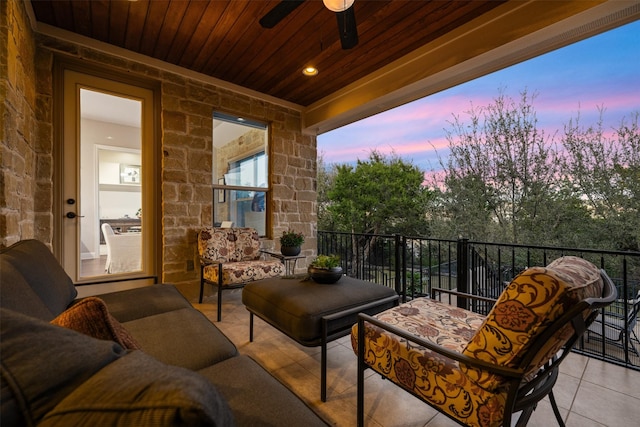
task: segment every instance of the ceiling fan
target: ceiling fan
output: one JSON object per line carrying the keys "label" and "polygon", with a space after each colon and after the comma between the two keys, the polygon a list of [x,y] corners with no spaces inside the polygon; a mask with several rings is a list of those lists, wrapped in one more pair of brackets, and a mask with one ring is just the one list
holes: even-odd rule
{"label": "ceiling fan", "polygon": [[[336,13],[337,20],[342,49],[350,49],[354,47],[358,44],[358,35],[353,4],[355,0],[323,0],[324,5],[330,10]],[[306,0],[283,0],[260,19],[260,25],[265,28],[273,28],[282,20],[302,4]]]}

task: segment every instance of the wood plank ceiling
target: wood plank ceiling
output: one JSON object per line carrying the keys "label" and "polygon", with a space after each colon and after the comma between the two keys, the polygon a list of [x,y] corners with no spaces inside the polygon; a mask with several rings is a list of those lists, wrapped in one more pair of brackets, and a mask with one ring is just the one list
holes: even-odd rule
{"label": "wood plank ceiling", "polygon": [[[435,1],[375,0],[356,0],[354,6],[360,44],[349,50],[341,50],[336,16],[318,0],[308,0],[272,29],[264,29],[257,22],[280,1],[265,1],[140,0],[136,1],[116,0],[31,0],[37,21],[161,60],[303,106],[308,106],[500,5],[505,1],[485,0],[439,0]],[[307,64],[319,68],[319,75],[312,77],[304,76],[301,71]]]}

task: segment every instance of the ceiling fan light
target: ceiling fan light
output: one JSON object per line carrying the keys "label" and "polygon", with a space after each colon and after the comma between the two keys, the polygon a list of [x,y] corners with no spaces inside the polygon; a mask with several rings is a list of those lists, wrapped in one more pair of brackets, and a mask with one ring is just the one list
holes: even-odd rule
{"label": "ceiling fan light", "polygon": [[350,8],[353,4],[355,0],[322,0],[326,8],[334,12],[342,12]]}

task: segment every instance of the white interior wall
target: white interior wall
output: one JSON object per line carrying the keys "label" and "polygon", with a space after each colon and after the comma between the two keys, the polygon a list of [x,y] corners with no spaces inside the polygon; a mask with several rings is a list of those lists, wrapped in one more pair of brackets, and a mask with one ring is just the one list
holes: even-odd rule
{"label": "white interior wall", "polygon": [[83,118],[81,122],[81,157],[80,162],[81,188],[79,204],[81,219],[81,255],[82,259],[99,257],[99,230],[101,218],[121,218],[127,215],[134,217],[141,204],[140,185],[120,184],[120,164],[141,165],[140,147],[141,131],[139,127],[127,126]]}

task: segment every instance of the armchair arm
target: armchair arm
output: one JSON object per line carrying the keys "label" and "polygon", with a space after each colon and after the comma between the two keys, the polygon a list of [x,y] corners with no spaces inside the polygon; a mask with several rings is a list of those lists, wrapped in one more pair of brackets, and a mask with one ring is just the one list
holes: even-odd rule
{"label": "armchair arm", "polygon": [[212,260],[204,257],[199,257],[201,266],[205,266],[214,264],[216,262]]}
{"label": "armchair arm", "polygon": [[471,299],[489,302],[495,303],[498,299],[486,297],[460,292],[442,288],[437,288],[433,287],[431,291],[431,299],[436,300],[436,294],[441,293],[453,295],[466,298]]}

